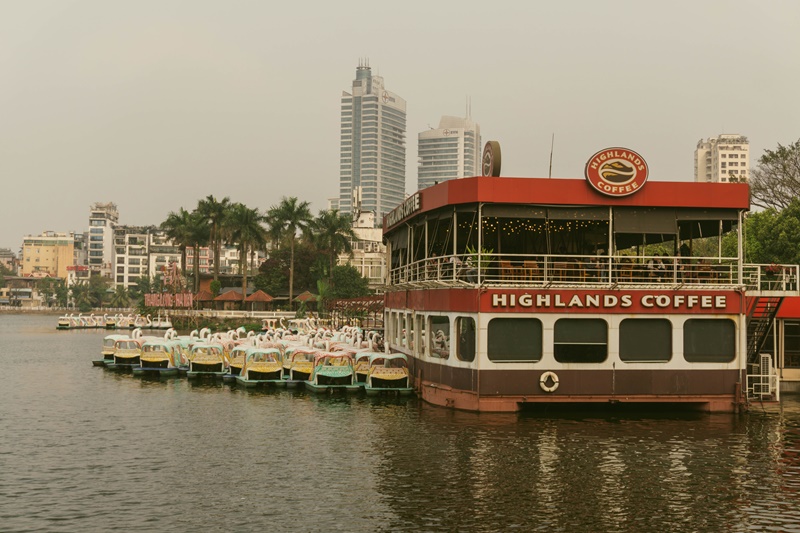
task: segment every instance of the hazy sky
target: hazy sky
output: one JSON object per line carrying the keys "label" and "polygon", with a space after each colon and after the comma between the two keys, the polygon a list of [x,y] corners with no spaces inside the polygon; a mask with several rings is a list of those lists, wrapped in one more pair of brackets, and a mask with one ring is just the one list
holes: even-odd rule
{"label": "hazy sky", "polygon": [[446,115],[464,116],[467,96],[472,100],[472,118],[481,125],[483,140],[501,141],[504,176],[547,176],[551,137],[555,133],[553,177],[581,177],[586,160],[601,147],[624,146],[637,150],[650,164],[651,180],[693,180],[693,153],[698,139],[734,132],[748,136],[754,162],[765,150],[800,139],[800,3],[796,1],[522,1],[284,2],[229,0],[94,0],[76,1],[0,0],[0,246],[18,252],[23,236],[44,231],[86,231],[92,202],[116,202],[122,224],[159,224],[173,209],[193,209],[205,195],[223,196],[265,210],[287,195],[311,202],[314,213],[326,207],[326,199],[338,194],[340,96],[350,89],[359,58],[366,57],[389,89],[408,101],[406,186],[409,193],[416,188],[417,134]]}

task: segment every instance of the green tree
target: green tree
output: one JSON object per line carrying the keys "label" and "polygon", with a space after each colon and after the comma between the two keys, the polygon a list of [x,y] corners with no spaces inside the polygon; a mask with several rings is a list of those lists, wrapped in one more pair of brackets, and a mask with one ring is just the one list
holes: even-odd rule
{"label": "green tree", "polygon": [[140,310],[144,309],[144,295],[153,292],[153,283],[149,275],[142,275],[134,280],[134,284],[128,289],[127,294],[129,298],[129,305],[132,303],[136,308]]}
{"label": "green tree", "polygon": [[69,289],[63,279],[55,287],[55,296],[57,305],[61,307],[67,307],[69,300]]}
{"label": "green tree", "polygon": [[258,275],[253,280],[255,288],[272,295],[282,294],[284,290],[288,290],[288,266],[279,258],[272,255],[268,259],[261,264]]}
{"label": "green tree", "polygon": [[107,297],[107,292],[110,284],[108,279],[99,275],[89,277],[88,288],[89,286],[89,301],[93,308],[98,308],[103,306]]}
{"label": "green tree", "polygon": [[313,241],[317,248],[326,255],[329,261],[328,276],[328,283],[332,281],[333,270],[339,255],[343,253],[352,254],[352,242],[358,239],[352,228],[352,221],[349,215],[340,213],[335,210],[322,210],[311,226]]}
{"label": "green tree", "polygon": [[[289,247],[272,250],[268,259],[262,263],[259,269],[259,274],[254,280],[254,286],[274,296],[281,295],[288,295],[289,267],[291,260]],[[327,260],[309,243],[305,241],[299,241],[294,254],[295,259],[294,280],[295,289],[297,293],[307,290],[311,291],[315,290],[317,281],[320,277],[320,270],[315,267],[320,263],[326,264]]]}
{"label": "green tree", "polygon": [[49,306],[56,300],[56,294],[59,283],[63,284],[65,282],[59,278],[55,278],[47,277],[48,278],[43,278],[36,283],[37,292],[44,297],[45,304]]}
{"label": "green tree", "polygon": [[[800,264],[800,249],[798,245],[800,241],[800,199],[794,199],[784,210],[779,210],[772,208],[760,212],[752,213],[745,219],[745,225],[744,234],[745,238],[744,247],[746,251],[745,260],[749,263],[765,264],[769,263],[788,264]],[[726,252],[731,249],[733,237],[728,237],[724,242]]]}
{"label": "green tree", "polygon": [[217,280],[213,280],[210,284],[210,287],[211,293],[213,297],[217,297],[220,293],[221,287],[221,282]]}
{"label": "green tree", "polygon": [[198,203],[197,211],[200,216],[204,218],[209,226],[209,239],[213,252],[213,266],[214,280],[218,280],[220,251],[224,233],[225,219],[230,213],[233,206],[230,201],[230,197],[225,197],[221,200],[217,200],[213,195],[209,195]]}
{"label": "green tree", "polygon": [[800,140],[786,146],[779,145],[775,150],[768,150],[759,158],[758,165],[752,170],[750,180],[751,201],[754,205],[764,208],[786,209],[796,198],[800,197]]}
{"label": "green tree", "polygon": [[189,224],[187,228],[189,237],[189,241],[193,250],[193,292],[196,293],[199,291],[199,276],[200,254],[200,248],[207,245],[209,241],[210,230],[202,215],[195,211],[190,215]]}
{"label": "green tree", "polygon": [[124,308],[129,306],[130,302],[130,297],[128,291],[125,287],[120,285],[116,287],[114,292],[111,296],[110,301],[110,306],[116,308]]}
{"label": "green tree", "polygon": [[239,252],[240,270],[242,274],[242,304],[246,298],[247,278],[247,264],[248,256],[251,250],[260,248],[265,246],[267,239],[267,232],[262,224],[265,220],[265,216],[256,209],[252,209],[242,204],[238,203],[233,205],[226,219],[226,227],[232,241],[236,242]]}
{"label": "green tree", "polygon": [[82,280],[72,285],[70,289],[71,297],[75,306],[82,312],[88,312],[92,309],[90,289],[88,281]]}
{"label": "green tree", "polygon": [[356,268],[351,265],[338,265],[333,268],[332,285],[330,289],[330,299],[352,298],[369,295],[370,291],[368,286],[369,280],[363,277]]}
{"label": "green tree", "polygon": [[295,249],[298,233],[308,235],[312,219],[308,202],[299,202],[296,197],[283,197],[279,205],[271,207],[267,215],[270,229],[268,234],[277,242],[288,242],[290,249],[289,278],[289,301],[291,302],[294,296]]}

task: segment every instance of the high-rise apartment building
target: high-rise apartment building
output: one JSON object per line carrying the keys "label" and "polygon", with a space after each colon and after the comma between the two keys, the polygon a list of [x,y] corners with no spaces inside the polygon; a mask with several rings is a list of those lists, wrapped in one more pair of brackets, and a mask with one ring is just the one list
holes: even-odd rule
{"label": "high-rise apartment building", "polygon": [[480,129],[479,125],[472,121],[470,117],[463,118],[448,116],[442,116],[438,129],[432,129],[418,133],[418,156],[419,160],[418,175],[418,189],[426,188],[440,182],[458,178],[476,176],[480,175],[481,142]]}
{"label": "high-rise apartment building", "polygon": [[88,253],[88,265],[91,272],[112,279],[114,252],[114,229],[119,219],[116,203],[94,203],[90,209]]}
{"label": "high-rise apartment building", "polygon": [[724,134],[705,140],[700,140],[695,151],[694,180],[700,182],[746,182],[749,178],[749,142],[746,137],[736,134]]}
{"label": "high-rise apartment building", "polygon": [[341,102],[340,184],[339,193],[339,210],[343,213],[355,214],[360,211],[373,211],[378,221],[405,199],[405,163],[406,101],[386,89],[382,77],[373,75],[370,67],[365,61],[358,65],[351,93],[343,92]]}

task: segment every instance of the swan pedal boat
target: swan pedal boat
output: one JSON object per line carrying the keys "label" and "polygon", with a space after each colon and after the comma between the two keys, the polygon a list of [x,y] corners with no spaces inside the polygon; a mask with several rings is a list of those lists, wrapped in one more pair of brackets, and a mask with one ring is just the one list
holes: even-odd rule
{"label": "swan pedal boat", "polygon": [[188,379],[201,378],[223,378],[228,372],[228,361],[222,344],[210,342],[201,342],[193,345],[189,355],[189,368],[186,374]]}
{"label": "swan pedal boat", "polygon": [[282,387],[286,386],[286,380],[283,379],[283,359],[279,348],[265,348],[249,347],[246,351],[246,359],[240,373],[234,377],[236,383],[247,388],[263,385]]}
{"label": "swan pedal boat", "polygon": [[[287,388],[294,388],[301,384],[305,384],[312,374],[314,367],[314,358],[317,350],[302,347],[293,350],[289,348],[286,349],[287,357],[290,352],[291,356],[288,366],[288,375],[285,379]],[[286,371],[286,363],[284,363],[284,371]]]}
{"label": "swan pedal boat", "polygon": [[96,359],[92,361],[93,366],[98,367],[103,367],[114,363],[114,350],[116,341],[122,339],[128,338],[127,335],[113,334],[104,337],[101,353],[102,355],[102,359]]}
{"label": "swan pedal boat", "polygon": [[173,377],[179,375],[180,367],[182,363],[182,353],[180,341],[168,339],[152,340],[144,342],[141,349],[140,362],[140,366],[132,369],[134,376]]}
{"label": "swan pedal boat", "polygon": [[412,394],[414,388],[410,387],[407,355],[396,353],[394,354],[373,354],[369,359],[370,367],[365,386],[366,393],[370,396],[375,396],[383,394],[394,394],[403,396]]}
{"label": "swan pedal boat", "polygon": [[339,391],[348,392],[357,392],[362,388],[356,383],[352,356],[348,353],[323,352],[316,355],[314,359],[314,367],[311,375],[304,385],[307,390],[318,393]]}
{"label": "swan pedal boat", "polygon": [[113,362],[106,364],[106,368],[113,370],[129,371],[140,365],[141,347],[144,341],[140,338],[123,336],[122,338],[115,340],[114,345]]}
{"label": "swan pedal boat", "polygon": [[239,344],[230,348],[228,359],[228,373],[223,377],[223,381],[227,383],[235,383],[237,376],[239,376],[245,363],[248,349],[252,347],[252,345]]}

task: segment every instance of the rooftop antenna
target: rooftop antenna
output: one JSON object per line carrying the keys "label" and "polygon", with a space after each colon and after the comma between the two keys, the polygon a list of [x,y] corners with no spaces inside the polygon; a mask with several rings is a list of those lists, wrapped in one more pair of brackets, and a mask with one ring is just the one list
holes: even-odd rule
{"label": "rooftop antenna", "polygon": [[551,178],[552,172],[553,149],[554,145],[554,132],[552,133],[551,142],[550,160],[549,165],[548,178]]}

